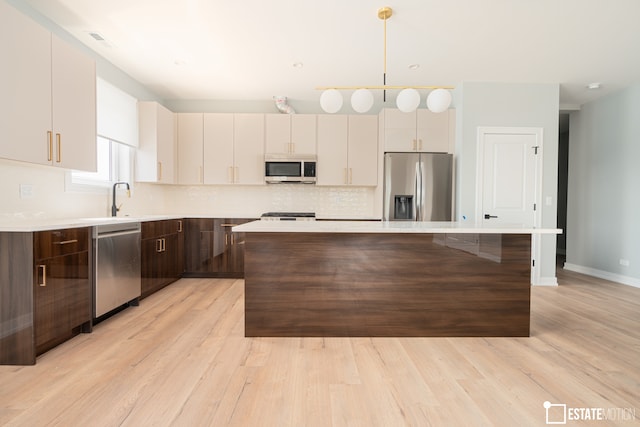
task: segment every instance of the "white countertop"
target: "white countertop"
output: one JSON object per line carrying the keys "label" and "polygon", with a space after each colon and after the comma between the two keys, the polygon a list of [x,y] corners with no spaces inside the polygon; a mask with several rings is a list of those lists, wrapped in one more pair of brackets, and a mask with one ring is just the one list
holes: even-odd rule
{"label": "white countertop", "polygon": [[233,227],[233,232],[258,233],[373,233],[465,233],[500,234],[561,234],[563,230],[557,229],[529,228],[516,224],[483,226],[472,223],[462,222],[423,222],[401,221],[263,221],[259,220]]}
{"label": "white countertop", "polygon": [[33,232],[60,229],[87,227],[107,224],[120,223],[142,222],[171,219],[180,219],[184,217],[180,216],[145,215],[132,217],[127,216],[123,217],[106,217],[84,218],[53,218],[5,219],[0,220],[0,232]]}

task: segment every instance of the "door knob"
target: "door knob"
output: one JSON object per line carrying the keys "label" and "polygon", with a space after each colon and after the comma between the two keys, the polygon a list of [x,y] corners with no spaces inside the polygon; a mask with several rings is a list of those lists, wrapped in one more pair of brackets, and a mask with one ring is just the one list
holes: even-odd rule
{"label": "door knob", "polygon": [[484,219],[499,218],[496,216],[488,214],[484,214]]}

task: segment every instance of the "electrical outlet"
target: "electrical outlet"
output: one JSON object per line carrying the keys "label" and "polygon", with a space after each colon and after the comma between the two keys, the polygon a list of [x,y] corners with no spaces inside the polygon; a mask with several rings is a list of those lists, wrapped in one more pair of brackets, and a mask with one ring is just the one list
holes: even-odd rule
{"label": "electrical outlet", "polygon": [[629,260],[625,259],[620,259],[619,261],[620,265],[627,267],[631,264],[630,263]]}
{"label": "electrical outlet", "polygon": [[33,185],[29,184],[20,184],[19,188],[20,192],[20,198],[23,199],[28,199],[33,198]]}

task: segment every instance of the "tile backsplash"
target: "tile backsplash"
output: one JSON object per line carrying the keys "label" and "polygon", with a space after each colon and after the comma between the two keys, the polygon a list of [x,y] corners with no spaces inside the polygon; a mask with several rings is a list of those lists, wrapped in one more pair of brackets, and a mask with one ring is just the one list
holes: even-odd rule
{"label": "tile backsplash", "polygon": [[[262,213],[270,211],[296,211],[315,212],[321,218],[376,218],[376,190],[372,187],[328,187],[298,184],[282,184],[255,186],[232,185],[226,186],[188,186],[133,183],[131,198],[127,198],[123,191],[118,194],[118,205],[122,204],[119,215],[196,215],[226,217],[258,217]],[[69,190],[65,182],[67,171],[53,167],[36,165],[0,159],[0,220],[43,218],[100,217],[110,215],[111,191],[107,189],[100,191],[79,191]]]}

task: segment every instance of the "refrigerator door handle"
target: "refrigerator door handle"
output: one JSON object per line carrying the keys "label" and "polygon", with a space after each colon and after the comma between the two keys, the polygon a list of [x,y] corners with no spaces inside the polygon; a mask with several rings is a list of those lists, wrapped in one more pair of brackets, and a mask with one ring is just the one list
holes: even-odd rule
{"label": "refrigerator door handle", "polygon": [[415,204],[415,213],[416,211],[415,220],[418,221],[422,221],[422,207],[423,209],[422,200],[422,179],[421,162],[419,159],[416,163],[416,167],[415,186],[414,190],[415,198],[414,202]]}

